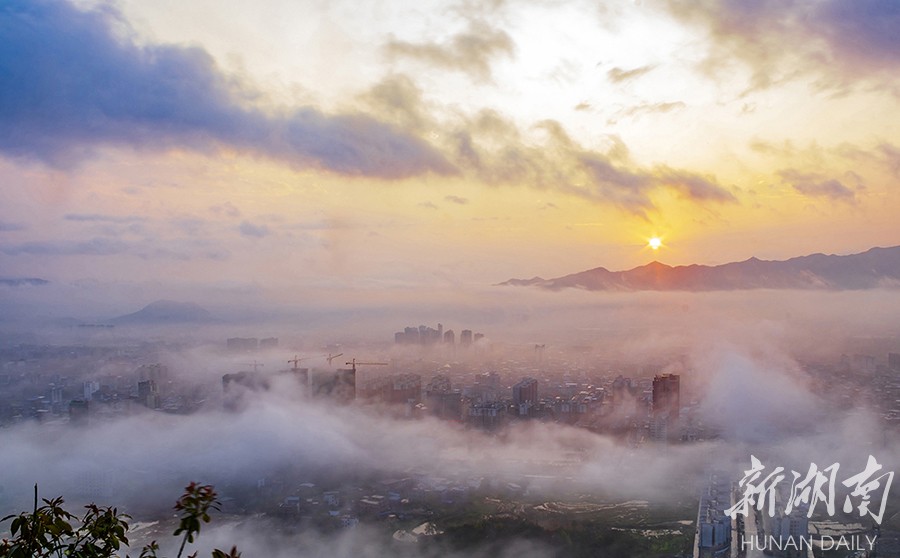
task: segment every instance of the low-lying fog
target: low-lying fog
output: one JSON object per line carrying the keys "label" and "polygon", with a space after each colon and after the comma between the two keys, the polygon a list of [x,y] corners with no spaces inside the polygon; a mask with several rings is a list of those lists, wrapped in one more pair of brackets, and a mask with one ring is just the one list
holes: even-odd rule
{"label": "low-lying fog", "polygon": [[[368,408],[337,406],[328,401],[307,399],[290,376],[277,377],[271,391],[246,393],[240,411],[227,411],[215,400],[189,416],[147,412],[111,421],[94,421],[88,426],[27,423],[0,430],[0,513],[28,509],[34,482],[44,496],[65,495],[72,503],[92,498],[138,514],[168,509],[188,481],[249,487],[276,471],[292,470],[313,479],[383,474],[495,479],[514,482],[526,475],[558,476],[565,485],[613,502],[639,498],[656,503],[695,496],[705,471],[716,467],[739,479],[753,453],[767,465],[805,472],[811,462],[823,467],[839,461],[843,471],[862,471],[867,455],[874,454],[887,470],[897,470],[896,434],[883,432],[875,411],[867,404],[865,378],[846,377],[832,389],[859,388],[850,408],[838,408],[820,398],[812,388],[818,379],[805,372],[799,361],[836,362],[842,352],[869,349],[883,362],[889,349],[900,353],[900,291],[597,294],[582,292],[548,293],[498,287],[476,295],[408,293],[355,308],[345,305],[332,311],[320,304],[288,306],[270,320],[228,321],[188,328],[118,328],[97,333],[54,327],[31,333],[57,342],[124,343],[142,336],[173,340],[186,330],[194,340],[216,340],[159,356],[180,379],[221,386],[221,374],[237,361],[223,351],[226,336],[279,336],[281,349],[274,360],[315,352],[326,343],[361,342],[379,358],[413,358],[415,349],[392,347],[393,332],[417,324],[483,331],[492,349],[480,353],[486,371],[492,363],[542,342],[557,360],[571,350],[578,358],[667,365],[679,360],[683,380],[700,400],[701,417],[722,432],[718,440],[686,444],[629,446],[604,435],[556,423],[516,422],[501,436],[430,418],[410,420]],[[205,543],[231,547],[228,541],[251,540],[250,534],[213,531]],[[362,531],[343,538],[331,555],[357,555]],[[552,499],[560,484],[548,481],[528,487],[534,496]],[[259,555],[277,556],[272,537],[256,537]],[[209,310],[232,319],[240,312],[209,301]],[[291,307],[321,321],[290,320]],[[120,314],[138,309],[122,305]]]}

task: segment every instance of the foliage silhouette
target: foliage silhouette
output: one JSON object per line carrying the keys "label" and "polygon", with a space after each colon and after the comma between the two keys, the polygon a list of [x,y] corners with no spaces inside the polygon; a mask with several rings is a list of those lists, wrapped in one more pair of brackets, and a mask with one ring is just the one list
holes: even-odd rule
{"label": "foliage silhouette", "polygon": [[[63,508],[64,498],[42,499],[43,505],[39,506],[38,489],[36,484],[34,490],[34,505],[31,513],[25,512],[0,518],[0,523],[11,520],[10,529],[11,538],[0,540],[0,558],[111,558],[119,556],[118,552],[129,545],[127,534],[131,517],[112,507],[100,507],[92,503],[86,506],[85,514],[79,518]],[[219,510],[217,496],[212,485],[201,485],[191,482],[174,506],[181,513],[179,525],[172,536],[182,536],[177,558],[181,558],[186,545],[193,542],[203,523],[210,522],[209,509]],[[158,558],[159,544],[154,540],[142,549],[139,558]],[[227,553],[218,549],[213,550],[211,558],[241,558],[235,546]],[[197,558],[196,552],[187,558]]]}

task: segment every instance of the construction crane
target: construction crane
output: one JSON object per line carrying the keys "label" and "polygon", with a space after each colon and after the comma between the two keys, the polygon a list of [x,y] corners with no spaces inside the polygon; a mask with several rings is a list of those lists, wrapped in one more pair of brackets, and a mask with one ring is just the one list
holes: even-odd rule
{"label": "construction crane", "polygon": [[293,363],[292,371],[293,369],[294,371],[298,370],[298,367],[299,363],[303,361],[308,360],[316,357],[310,357],[300,358],[296,354],[294,359],[290,359],[286,362],[289,363]]}
{"label": "construction crane", "polygon": [[354,358],[350,362],[346,362],[346,365],[351,365],[353,373],[357,372],[356,371],[356,367],[366,365],[389,365],[389,363],[379,362],[362,362],[358,361]]}
{"label": "construction crane", "polygon": [[263,363],[259,363],[259,362],[255,360],[251,363],[241,363],[242,365],[251,366],[253,367],[253,372],[255,373],[257,372],[259,367],[263,367],[264,365]]}
{"label": "construction crane", "polygon": [[336,355],[330,354],[315,355],[317,356],[300,358],[296,354],[294,359],[287,360],[288,364],[293,363],[293,370],[297,370],[299,363],[303,361],[308,360],[315,358],[325,358],[330,366],[333,360],[343,355],[343,352]]}
{"label": "construction crane", "polygon": [[326,358],[330,367],[332,365],[332,361],[337,358],[343,355],[343,353],[339,353],[333,356],[330,352]]}

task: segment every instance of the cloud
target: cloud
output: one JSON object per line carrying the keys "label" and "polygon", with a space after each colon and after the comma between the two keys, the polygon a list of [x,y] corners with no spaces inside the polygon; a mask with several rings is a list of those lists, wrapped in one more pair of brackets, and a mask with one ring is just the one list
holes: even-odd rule
{"label": "cloud", "polygon": [[420,61],[432,66],[465,73],[478,81],[487,82],[492,80],[491,63],[493,58],[498,55],[515,56],[515,44],[507,33],[479,21],[472,21],[466,31],[453,36],[447,43],[416,43],[391,39],[384,47],[385,52],[391,59],[408,58]]}
{"label": "cloud", "polygon": [[460,205],[465,205],[469,203],[469,200],[466,198],[454,195],[447,195],[444,199],[448,202]]}
{"label": "cloud", "polygon": [[192,237],[196,237],[204,233],[211,223],[203,219],[188,215],[180,216],[169,220],[170,225],[176,228],[185,234]]}
{"label": "cloud", "polygon": [[618,113],[607,121],[612,124],[616,123],[621,117],[638,117],[645,114],[663,114],[682,109],[686,107],[685,103],[680,101],[670,102],[646,103],[626,108],[617,112]]}
{"label": "cloud", "polygon": [[655,65],[648,65],[628,70],[624,70],[618,67],[614,67],[607,72],[607,77],[610,82],[617,84],[633,80],[643,76],[655,69]]}
{"label": "cloud", "polygon": [[420,130],[426,127],[428,118],[423,109],[422,91],[408,76],[401,74],[395,74],[386,77],[367,92],[361,96],[361,100],[372,108],[373,112],[378,114],[384,119],[409,130]]}
{"label": "cloud", "polygon": [[34,241],[0,247],[0,252],[10,256],[35,256],[39,257],[56,256],[113,256],[128,255],[144,260],[154,260],[159,259],[185,261],[197,259],[223,260],[230,256],[229,252],[198,239],[166,242],[151,238],[146,238],[138,242],[127,242],[117,238],[95,237],[85,240]]}
{"label": "cloud", "polygon": [[900,65],[900,35],[895,31],[900,25],[900,4],[891,0],[862,0],[855,2],[836,0],[782,2],[775,0],[744,2],[729,0],[670,0],[663,5],[678,18],[698,25],[709,31],[712,40],[705,68],[712,73],[729,65],[729,59],[743,60],[753,70],[753,87],[763,88],[782,80],[813,72],[825,78],[821,85],[843,88],[856,79],[869,78],[876,82],[893,82]]}
{"label": "cloud", "polygon": [[788,428],[795,429],[801,426],[809,430],[815,422],[817,401],[803,381],[803,377],[788,363],[761,363],[738,350],[719,346],[714,348],[700,359],[701,366],[713,371],[707,381],[702,406],[702,412],[707,420],[721,428],[725,437],[732,441],[770,442],[777,440],[780,430]]}
{"label": "cloud", "polygon": [[709,201],[725,203],[737,201],[733,194],[718,184],[712,175],[703,175],[679,169],[673,169],[663,164],[654,168],[651,174],[657,183],[680,192],[684,197],[699,201]]}
{"label": "cloud", "polygon": [[0,221],[0,232],[9,232],[23,230],[26,228],[24,224],[12,222]]}
{"label": "cloud", "polygon": [[854,204],[857,200],[855,190],[850,188],[836,179],[828,179],[817,173],[806,173],[791,169],[787,169],[777,172],[783,181],[787,182],[797,191],[805,196],[818,197],[825,197],[832,200]]}
{"label": "cloud", "polygon": [[146,220],[144,217],[131,215],[132,216],[119,216],[99,214],[65,214],[64,219],[69,221],[84,222],[93,222],[106,223],[125,224],[144,221]]}
{"label": "cloud", "polygon": [[71,167],[101,146],[115,145],[162,150],[177,147],[210,152],[223,147],[274,158],[299,168],[315,168],[346,175],[400,178],[428,173],[453,174],[456,170],[424,140],[393,126],[359,113],[328,115],[309,107],[269,114],[253,107],[239,86],[219,71],[211,57],[203,49],[166,45],[137,45],[121,16],[109,6],[84,12],[65,2],[12,0],[0,8],[0,28],[4,29],[4,41],[0,51],[0,74],[5,76],[0,96],[0,151],[10,156],[35,159],[56,167]]}
{"label": "cloud", "polygon": [[213,213],[217,215],[222,215],[233,218],[241,217],[241,211],[234,205],[230,202],[224,202],[223,204],[212,206],[208,209]]}
{"label": "cloud", "polygon": [[269,235],[271,230],[265,225],[256,225],[247,221],[243,221],[239,227],[239,231],[243,236],[261,238]]}
{"label": "cloud", "polygon": [[449,136],[456,144],[448,148],[455,152],[455,160],[458,167],[474,174],[489,184],[515,184],[559,191],[601,203],[610,203],[636,215],[646,217],[648,211],[656,209],[652,199],[655,191],[671,190],[683,199],[698,203],[737,203],[737,198],[713,177],[660,165],[644,169],[629,162],[627,147],[617,138],[609,138],[609,148],[604,151],[586,148],[570,137],[559,122],[548,120],[536,124],[533,131],[543,133],[543,142],[529,142],[515,124],[493,111],[485,111]]}
{"label": "cloud", "polygon": [[645,113],[665,113],[684,108],[686,107],[686,103],[679,101],[671,102],[647,103],[632,107],[631,107],[623,113],[628,116],[632,116]]}
{"label": "cloud", "polygon": [[16,245],[4,247],[0,250],[8,255],[60,256],[75,255],[79,256],[88,255],[115,255],[127,252],[128,246],[125,242],[111,239],[98,237],[85,241],[68,241],[46,242],[42,241],[28,242]]}
{"label": "cloud", "polygon": [[428,209],[438,209],[438,207],[433,203],[429,201],[425,201],[427,202],[421,202],[416,206]]}
{"label": "cloud", "polygon": [[885,144],[880,145],[878,149],[885,163],[890,169],[895,176],[900,176],[900,149],[890,144],[885,143]]}

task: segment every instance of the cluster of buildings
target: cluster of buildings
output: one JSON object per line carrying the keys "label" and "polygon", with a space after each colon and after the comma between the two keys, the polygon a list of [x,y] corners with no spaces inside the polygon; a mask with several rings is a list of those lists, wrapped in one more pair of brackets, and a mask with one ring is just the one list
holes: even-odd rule
{"label": "cluster of buildings", "polygon": [[[79,425],[95,419],[125,415],[146,409],[174,413],[188,413],[211,401],[239,411],[249,392],[269,390],[278,385],[278,378],[288,378],[310,397],[340,405],[353,404],[377,407],[399,416],[416,419],[428,416],[488,431],[500,430],[512,421],[533,420],[560,422],[597,431],[627,436],[638,442],[645,439],[665,440],[681,435],[678,425],[681,409],[679,376],[660,374],[655,378],[604,377],[587,370],[548,375],[549,364],[527,352],[523,357],[490,357],[490,363],[466,359],[430,360],[402,352],[389,362],[362,362],[344,357],[348,364],[331,366],[331,352],[320,367],[301,367],[301,357],[275,366],[271,361],[276,353],[260,354],[262,362],[240,362],[246,369],[221,375],[221,385],[190,383],[183,374],[174,373],[156,359],[167,347],[148,345],[136,347],[109,349],[65,348],[22,348],[7,354],[0,370],[0,425],[26,420],[66,421]],[[230,351],[240,354],[274,347],[278,339],[234,338],[225,341]],[[449,332],[439,328],[415,327],[415,339],[445,340]]]}
{"label": "cluster of buildings", "polygon": [[177,413],[191,412],[203,404],[207,392],[202,386],[186,384],[174,376],[165,365],[157,362],[160,346],[154,342],[125,347],[50,346],[20,346],[3,350],[0,356],[0,427],[11,425],[24,421],[53,422],[65,421],[80,425],[93,418],[113,418],[148,409]]}
{"label": "cluster of buildings", "polygon": [[[444,330],[443,324],[437,323],[437,330],[429,326],[421,325],[417,327],[405,327],[403,331],[396,332],[394,336],[395,343],[401,345],[418,345],[423,346],[442,345],[453,348],[457,345],[456,336],[453,330]],[[458,346],[462,348],[467,348],[481,340],[485,336],[481,333],[473,333],[473,331],[468,329],[464,329],[460,331]]]}
{"label": "cluster of buildings", "polygon": [[[412,363],[353,362],[353,368],[292,368],[269,374],[255,370],[223,375],[223,386],[226,404],[234,408],[245,392],[270,389],[272,380],[278,375],[292,376],[309,397],[342,405],[353,404],[393,408],[396,415],[411,418],[433,417],[489,431],[500,430],[512,421],[533,420],[560,422],[597,431],[621,435],[636,443],[651,440],[663,442],[689,439],[690,421],[682,421],[681,378],[679,374],[658,374],[652,378],[633,379],[619,375],[614,378],[576,381],[539,378],[538,374],[515,377],[516,365],[499,367],[508,372],[503,374],[497,371],[473,372],[469,365],[459,363],[428,367],[419,362],[421,372],[404,371],[416,368]],[[376,370],[370,364],[387,367]]]}
{"label": "cluster of buildings", "polygon": [[731,554],[731,545],[733,537],[733,523],[731,517],[725,513],[732,505],[732,480],[723,472],[711,472],[708,477],[707,483],[700,496],[696,526],[695,549],[694,558],[712,558],[737,556]]}

